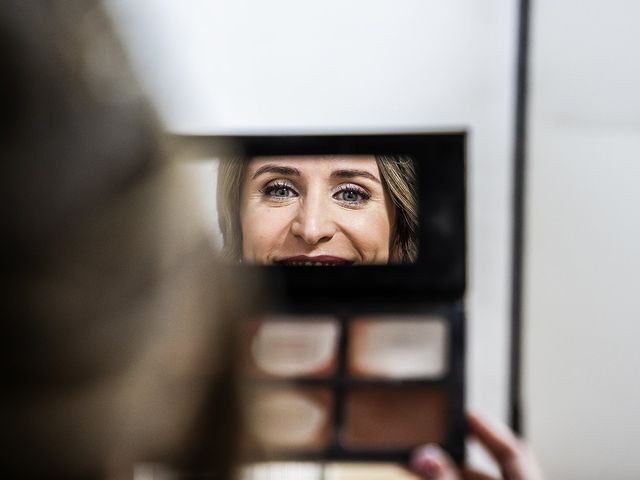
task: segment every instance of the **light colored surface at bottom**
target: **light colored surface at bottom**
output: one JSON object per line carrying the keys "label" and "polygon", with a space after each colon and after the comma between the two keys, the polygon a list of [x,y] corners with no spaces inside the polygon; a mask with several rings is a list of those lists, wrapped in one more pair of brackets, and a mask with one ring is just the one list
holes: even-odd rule
{"label": "light colored surface at bottom", "polygon": [[[323,464],[311,462],[264,462],[241,468],[237,476],[238,480],[419,480],[417,477],[398,465],[394,464],[370,463],[335,463]],[[184,478],[159,464],[138,464],[134,470],[134,480],[176,480]],[[205,476],[197,478],[208,478]]]}
{"label": "light colored surface at bottom", "polygon": [[255,464],[241,468],[238,480],[323,480],[323,465],[311,462],[266,462]]}
{"label": "light colored surface at bottom", "polygon": [[405,469],[395,464],[335,464],[329,466],[327,470],[326,480],[413,480],[418,478]]}
{"label": "light colored surface at bottom", "polygon": [[324,465],[308,462],[272,462],[259,464],[243,469],[239,478],[241,480],[415,480],[418,478],[396,464],[334,463]]}

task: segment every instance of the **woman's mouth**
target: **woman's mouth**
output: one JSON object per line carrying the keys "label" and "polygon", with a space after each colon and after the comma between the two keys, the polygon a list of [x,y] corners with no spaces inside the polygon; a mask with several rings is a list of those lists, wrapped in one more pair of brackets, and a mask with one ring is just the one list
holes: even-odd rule
{"label": "woman's mouth", "polygon": [[327,255],[313,256],[300,255],[296,256],[288,257],[276,260],[273,262],[280,265],[295,266],[342,266],[351,265],[355,262],[339,257]]}

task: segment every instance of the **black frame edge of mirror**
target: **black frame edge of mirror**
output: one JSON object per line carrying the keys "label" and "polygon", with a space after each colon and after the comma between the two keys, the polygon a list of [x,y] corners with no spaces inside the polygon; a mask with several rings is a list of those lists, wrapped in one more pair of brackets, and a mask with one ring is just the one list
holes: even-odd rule
{"label": "black frame edge of mirror", "polygon": [[239,268],[259,268],[270,283],[285,292],[285,297],[311,300],[325,297],[334,299],[375,298],[382,294],[400,300],[404,298],[437,301],[451,301],[463,297],[466,285],[466,150],[467,131],[461,130],[447,133],[428,132],[422,133],[307,135],[171,135],[170,140],[189,147],[208,157],[249,158],[255,156],[345,154],[374,154],[408,155],[414,158],[418,170],[419,216],[419,253],[415,264],[371,265],[355,267],[317,267],[243,266]]}

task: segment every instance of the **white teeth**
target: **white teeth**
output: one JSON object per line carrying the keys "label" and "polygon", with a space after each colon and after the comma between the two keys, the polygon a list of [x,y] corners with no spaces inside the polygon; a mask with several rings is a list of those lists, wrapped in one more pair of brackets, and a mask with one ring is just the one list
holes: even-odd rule
{"label": "white teeth", "polygon": [[306,262],[298,261],[295,261],[291,262],[286,262],[287,265],[294,266],[335,266],[339,265],[339,263],[327,262],[318,262],[304,261]]}

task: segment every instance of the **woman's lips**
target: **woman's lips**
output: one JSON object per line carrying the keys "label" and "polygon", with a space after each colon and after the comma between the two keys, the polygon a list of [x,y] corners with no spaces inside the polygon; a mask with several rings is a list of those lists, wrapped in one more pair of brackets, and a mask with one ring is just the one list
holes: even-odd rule
{"label": "woman's lips", "polygon": [[303,255],[299,255],[275,260],[274,263],[282,265],[301,266],[334,266],[351,265],[355,262],[343,258],[329,255],[309,256]]}

